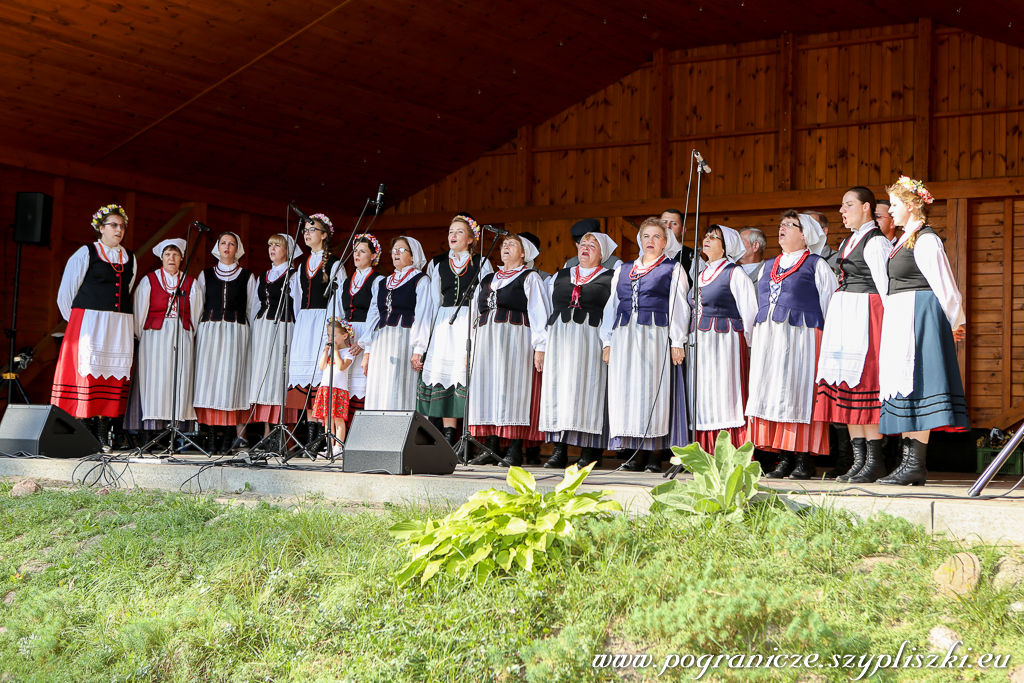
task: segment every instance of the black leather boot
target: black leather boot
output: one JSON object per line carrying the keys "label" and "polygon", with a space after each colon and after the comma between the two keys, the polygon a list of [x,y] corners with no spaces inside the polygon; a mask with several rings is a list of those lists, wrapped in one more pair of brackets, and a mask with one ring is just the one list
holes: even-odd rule
{"label": "black leather boot", "polygon": [[765,474],[765,478],[776,479],[780,479],[790,475],[794,468],[793,452],[783,451],[779,453],[779,460],[776,468],[772,471]]}
{"label": "black leather boot", "polygon": [[221,443],[220,453],[224,454],[229,454],[232,452],[235,430],[231,427],[227,427],[223,433]]}
{"label": "black leather boot", "polygon": [[854,459],[852,449],[852,440],[850,439],[848,430],[838,430],[836,448],[832,450],[835,458],[835,467],[824,474],[824,479],[836,479],[842,476],[847,476],[851,473],[854,463]]}
{"label": "black leather boot", "polygon": [[620,451],[621,457],[625,462],[622,467],[623,471],[638,472],[644,471],[649,455],[649,451],[640,450],[635,452],[631,449]]}
{"label": "black leather boot", "polygon": [[838,482],[846,483],[853,477],[857,476],[863,468],[866,462],[867,446],[867,441],[863,438],[856,438],[851,440],[851,447],[853,455],[853,463],[845,474],[835,477]]}
{"label": "black leather boot", "polygon": [[524,455],[522,446],[523,444],[523,439],[512,439],[504,454],[504,458],[505,462],[499,464],[503,466],[512,466],[521,467],[523,463],[523,459]]}
{"label": "black leather boot", "polygon": [[568,465],[567,443],[562,442],[555,442],[552,455],[544,465],[545,468],[560,469],[565,469]]}
{"label": "black leather boot", "polygon": [[307,451],[311,454],[315,456],[321,445],[316,443],[321,433],[321,426],[319,423],[312,421],[307,421],[307,438],[305,446]]}
{"label": "black leather boot", "polygon": [[96,417],[96,435],[104,452],[111,452],[110,439],[110,418],[103,416]]}
{"label": "black leather boot", "polygon": [[540,450],[540,446],[535,446],[524,449],[525,464],[527,465],[536,466],[541,464]]}
{"label": "black leather boot", "polygon": [[581,449],[581,458],[576,462],[577,467],[581,469],[592,462],[596,462],[595,469],[601,465],[603,450],[595,448],[586,447]]}
{"label": "black leather boot", "polygon": [[848,478],[847,483],[856,484],[872,483],[884,476],[886,472],[882,450],[882,439],[866,441],[867,447],[866,462],[862,469],[855,476]]}
{"label": "black leather boot", "polygon": [[[495,456],[485,452],[470,461],[470,465],[489,465],[498,464],[499,460]],[[499,437],[495,435],[487,436],[484,442],[484,446],[495,453],[499,453],[500,445],[500,441]]]}
{"label": "black leather boot", "polygon": [[790,480],[807,480],[816,477],[816,467],[813,456],[809,453],[796,453],[796,465],[789,475]]}
{"label": "black leather boot", "polygon": [[444,427],[442,432],[446,440],[450,445],[454,447],[458,440],[458,435],[456,427]]}
{"label": "black leather boot", "polygon": [[898,469],[888,476],[877,480],[877,483],[895,485],[925,485],[927,478],[926,462],[927,444],[906,436],[903,440],[903,459]]}
{"label": "black leather boot", "polygon": [[646,460],[644,470],[645,472],[654,473],[662,473],[662,458],[664,451],[658,450],[650,452],[649,456]]}

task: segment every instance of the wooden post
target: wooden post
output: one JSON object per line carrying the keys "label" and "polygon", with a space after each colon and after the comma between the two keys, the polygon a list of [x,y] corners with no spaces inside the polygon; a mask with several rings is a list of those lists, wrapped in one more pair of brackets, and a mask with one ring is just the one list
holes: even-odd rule
{"label": "wooden post", "polygon": [[[962,297],[966,318],[970,321],[970,301],[969,296],[970,278],[969,241],[968,237],[969,227],[969,209],[970,199],[948,199],[947,206],[947,222],[949,226],[948,240],[953,244],[953,257],[951,265],[954,271],[957,285]],[[970,405],[969,364],[969,357],[966,340],[956,343],[957,357],[968,405]]]}
{"label": "wooden post", "polygon": [[795,63],[796,59],[795,36],[787,32],[780,35],[778,65],[778,99],[779,103],[777,113],[779,129],[775,176],[777,190],[789,190],[793,188],[793,144],[794,108]]}
{"label": "wooden post", "polygon": [[649,198],[660,198],[669,196],[669,136],[671,124],[670,115],[671,87],[670,68],[666,49],[660,48],[654,52],[650,97],[650,111]]}
{"label": "wooden post", "polygon": [[525,125],[518,130],[517,141],[516,170],[515,202],[516,206],[531,206],[533,199],[533,186],[534,182],[532,153],[534,137],[534,129],[532,125]]}
{"label": "wooden post", "polygon": [[1002,360],[1001,364],[1002,376],[1002,401],[1001,406],[1004,411],[1010,408],[1013,402],[1012,389],[1012,379],[1013,297],[1014,263],[1013,255],[1014,217],[1014,200],[1007,197],[1004,201],[1003,269],[1003,289]]}
{"label": "wooden post", "polygon": [[928,18],[921,18],[918,23],[916,52],[914,106],[915,116],[913,157],[914,161],[914,175],[922,181],[928,181],[930,176],[931,140],[931,111],[932,107],[931,96],[933,37],[932,19]]}
{"label": "wooden post", "polygon": [[63,234],[64,200],[66,181],[64,177],[54,177],[52,191],[53,201],[50,231],[50,280],[50,304],[48,308],[48,325],[51,329],[62,320],[59,310],[55,304],[65,264],[63,257]]}

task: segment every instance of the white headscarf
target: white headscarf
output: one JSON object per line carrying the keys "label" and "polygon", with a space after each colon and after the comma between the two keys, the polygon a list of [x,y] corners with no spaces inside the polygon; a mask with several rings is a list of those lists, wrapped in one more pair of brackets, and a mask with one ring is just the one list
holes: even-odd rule
{"label": "white headscarf", "polygon": [[414,238],[404,235],[399,238],[404,240],[408,243],[412,253],[413,261],[413,267],[418,270],[422,270],[426,264],[426,260],[422,246],[420,242]]}
{"label": "white headscarf", "polygon": [[[229,234],[235,237],[237,248],[235,259],[236,264],[244,255],[245,251],[240,238],[236,233],[227,230],[224,234]],[[219,261],[220,260],[219,247],[219,237],[215,243],[211,252],[214,257]]]}
{"label": "white headscarf", "polygon": [[290,251],[292,260],[302,256],[303,252],[292,237],[283,233],[277,233],[278,236],[283,237],[286,241]]}
{"label": "white headscarf", "polygon": [[176,246],[183,258],[185,254],[187,245],[185,239],[176,238],[174,239],[167,239],[160,242],[153,248],[152,253],[158,258],[162,259],[163,252],[168,246]]}
{"label": "white headscarf", "polygon": [[746,247],[745,247],[738,231],[727,226],[719,225],[724,237],[725,256],[729,261],[735,263],[746,254]]}
{"label": "white headscarf", "polygon": [[595,239],[600,246],[601,252],[601,261],[607,260],[614,252],[618,246],[611,237],[606,234],[598,232],[591,232],[584,236],[584,238],[591,237]]}
{"label": "white headscarf", "polygon": [[525,264],[528,269],[534,269],[534,262],[540,252],[538,248],[530,241],[524,238],[520,238],[521,240],[524,251],[524,258]]}
{"label": "white headscarf", "polygon": [[827,238],[819,222],[814,218],[807,214],[799,214],[799,219],[807,248],[812,253],[819,255],[827,243]]}
{"label": "white headscarf", "polygon": [[[663,252],[668,258],[673,258],[681,251],[682,246],[672,230],[668,228],[664,228],[667,238],[667,244]],[[642,230],[638,230],[636,241],[640,250],[640,259],[644,254],[644,250],[642,242]]]}

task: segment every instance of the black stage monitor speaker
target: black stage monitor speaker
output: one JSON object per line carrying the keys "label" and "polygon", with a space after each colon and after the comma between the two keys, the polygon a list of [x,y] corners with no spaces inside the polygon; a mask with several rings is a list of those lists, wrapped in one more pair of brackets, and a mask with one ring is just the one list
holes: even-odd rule
{"label": "black stage monitor speaker", "polygon": [[51,196],[38,192],[18,192],[16,199],[16,213],[13,240],[17,243],[45,246],[49,244],[53,200]]}
{"label": "black stage monitor speaker", "polygon": [[44,455],[51,458],[80,458],[100,452],[101,446],[97,439],[91,434],[83,423],[58,407],[51,405],[9,405],[0,424],[0,453],[11,454],[22,452],[34,455]]}
{"label": "black stage monitor speaker", "polygon": [[397,474],[452,474],[457,463],[457,456],[442,434],[422,415],[414,411],[364,411],[355,412],[345,445],[343,471],[353,473],[367,472]]}

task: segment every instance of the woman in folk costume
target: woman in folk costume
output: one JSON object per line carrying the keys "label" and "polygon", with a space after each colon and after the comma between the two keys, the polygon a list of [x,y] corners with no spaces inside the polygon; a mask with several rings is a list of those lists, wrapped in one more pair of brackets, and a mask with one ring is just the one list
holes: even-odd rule
{"label": "woman in folk costume", "polygon": [[[294,305],[291,295],[288,273],[290,263],[303,254],[291,236],[279,233],[268,237],[268,253],[272,267],[257,279],[258,310],[252,326],[252,369],[249,388],[250,402],[253,406],[252,422],[265,422],[264,436],[270,433],[270,425],[279,423],[282,403],[285,399],[287,380],[283,373],[285,347],[291,348],[295,316]],[[284,423],[295,424],[298,420],[298,409],[285,406]]]}
{"label": "woman in folk costume", "polygon": [[[162,267],[144,277],[135,292],[134,303],[137,334],[139,338],[139,360],[136,373],[141,401],[142,428],[149,430],[159,430],[175,417],[181,422],[197,420],[193,404],[194,350],[195,335],[204,309],[203,292],[197,281],[180,270],[187,244],[184,239],[167,239],[156,245],[152,251],[162,262]],[[183,296],[175,296],[180,288]],[[187,426],[182,431],[192,431]]]}
{"label": "woman in folk costume", "polygon": [[838,253],[839,285],[829,304],[822,339],[816,379],[818,386],[814,415],[816,421],[848,425],[853,455],[852,459],[842,450],[835,469],[824,476],[840,481],[860,484],[873,482],[885,474],[882,440],[878,430],[880,403],[878,396],[880,341],[885,298],[888,288],[887,264],[892,245],[874,222],[875,200],[873,192],[863,187],[853,187],[844,194],[840,210],[845,227],[854,233],[840,245]]}
{"label": "woman in folk costume", "polygon": [[391,256],[395,271],[392,275],[377,280],[372,291],[373,296],[366,324],[374,331],[369,339],[360,339],[364,351],[362,367],[367,379],[365,410],[395,410],[410,411],[416,408],[416,385],[418,373],[423,369],[422,357],[428,343],[433,304],[432,289],[429,279],[422,271],[426,261],[420,241],[402,235],[392,240]]}
{"label": "woman in folk costume", "polygon": [[879,430],[883,434],[902,434],[902,460],[897,470],[877,483],[904,485],[923,485],[927,479],[926,452],[931,431],[967,431],[970,427],[954,342],[964,340],[965,309],[940,238],[926,222],[926,206],[934,200],[923,183],[903,176],[888,190],[894,222],[904,230],[888,260],[888,288],[881,334],[880,381],[881,412]]}
{"label": "woman in folk costume", "polygon": [[134,331],[133,302],[130,294],[136,275],[136,261],[133,253],[119,245],[128,227],[128,216],[122,207],[112,204],[100,208],[92,217],[92,225],[98,240],[78,249],[69,260],[64,270],[57,298],[58,309],[68,323],[55,371],[51,402],[78,419],[96,418],[89,426],[104,448],[108,449],[109,419],[123,414],[127,403],[134,348]]}
{"label": "woman in folk costume", "polygon": [[651,452],[688,444],[684,377],[682,369],[690,308],[686,298],[689,288],[683,266],[672,258],[681,248],[674,234],[653,216],[642,223],[638,236],[641,254],[634,262],[620,264],[613,275],[610,294],[602,321],[603,358],[608,365],[609,448],[621,450],[626,463],[622,468],[631,471],[661,471],[660,463],[651,460]]}
{"label": "woman in folk costume", "polygon": [[779,465],[765,476],[772,478],[810,479],[816,471],[812,455],[828,454],[828,424],[813,420],[816,368],[820,342],[826,312],[837,283],[829,264],[816,253],[825,245],[826,237],[818,222],[810,216],[790,210],[782,214],[779,230],[779,241],[783,252],[764,268],[758,282],[758,312],[752,333],[749,394],[746,410],[748,421],[748,438],[760,449],[780,453]]}
{"label": "woman in folk costume", "polygon": [[581,447],[582,451],[578,465],[582,467],[597,459],[607,446],[607,367],[602,358],[603,350],[600,329],[606,305],[611,293],[612,270],[602,267],[602,262],[611,256],[618,246],[607,234],[586,233],[577,244],[578,264],[571,268],[563,268],[547,281],[549,298],[553,305],[548,322],[545,361],[548,371],[543,374],[538,427],[554,445],[553,453],[544,466],[550,468],[564,468],[568,465],[567,449],[569,445]]}
{"label": "woman in folk costume", "polygon": [[467,299],[462,307],[458,309],[454,325],[449,322],[456,313],[456,306],[475,279],[481,279],[493,271],[491,264],[472,250],[480,236],[480,227],[470,215],[462,213],[452,219],[448,234],[449,251],[438,255],[431,260],[427,270],[433,290],[433,301],[439,308],[433,315],[433,327],[421,377],[417,389],[417,411],[430,417],[442,417],[444,436],[453,446],[457,440],[457,419],[465,416],[466,384],[466,344],[469,333],[472,301]]}
{"label": "woman in folk costume", "polygon": [[[288,375],[289,396],[288,407],[303,409],[307,404],[311,406],[322,375],[317,366],[319,358],[328,338],[325,322],[328,316],[341,317],[341,306],[338,291],[334,291],[334,304],[327,292],[332,282],[340,283],[346,272],[338,257],[330,253],[330,242],[334,226],[326,215],[319,213],[312,215],[303,227],[304,240],[311,253],[298,268],[290,283],[291,294],[296,311],[296,319],[292,345],[290,349]],[[313,420],[307,423],[307,446],[311,446],[321,434],[320,426]]]}
{"label": "woman in folk costume", "polygon": [[749,346],[758,308],[756,289],[742,267],[737,264],[747,251],[738,231],[723,225],[713,225],[707,230],[702,245],[702,253],[707,259],[706,266],[699,276],[699,295],[695,304],[691,333],[695,335],[696,352],[688,366],[688,380],[693,391],[695,405],[691,409],[697,432],[697,440],[706,452],[713,453],[716,439],[721,430],[728,431],[732,444],[737,447],[747,442],[745,411],[749,369]]}
{"label": "woman in folk costume", "polygon": [[251,323],[258,309],[257,279],[250,271],[238,265],[238,260],[246,253],[236,233],[226,232],[219,236],[212,252],[220,261],[213,267],[207,268],[199,275],[198,284],[204,295],[205,305],[197,336],[196,386],[194,403],[199,423],[216,427],[235,427],[224,431],[220,447],[215,449],[222,454],[247,445],[243,435],[250,408]]}
{"label": "woman in folk costume", "polygon": [[357,237],[353,243],[352,254],[354,269],[353,274],[345,279],[341,289],[341,317],[351,325],[353,331],[350,349],[354,359],[350,369],[349,390],[349,412],[345,424],[349,426],[356,410],[363,410],[366,393],[366,377],[362,367],[363,341],[368,342],[374,330],[368,322],[377,280],[383,276],[373,269],[380,262],[381,248],[378,241],[372,234],[366,233]]}
{"label": "woman in folk costume", "polygon": [[[473,376],[468,398],[470,432],[477,438],[486,437],[485,444],[491,451],[498,452],[501,438],[510,441],[503,457],[512,466],[522,466],[524,441],[543,441],[544,436],[533,423],[539,404],[540,384],[537,374],[543,371],[547,336],[545,329],[549,314],[547,294],[541,277],[526,265],[538,255],[536,247],[516,234],[504,236],[501,249],[502,269],[483,278],[474,303],[473,314],[476,328],[473,345]],[[475,465],[500,463],[491,454],[485,453],[470,462]]]}

